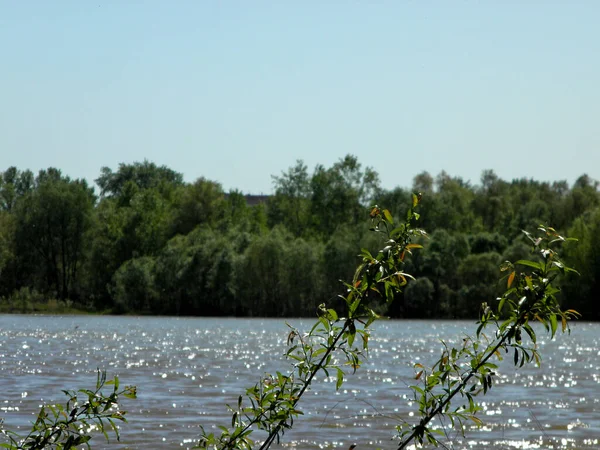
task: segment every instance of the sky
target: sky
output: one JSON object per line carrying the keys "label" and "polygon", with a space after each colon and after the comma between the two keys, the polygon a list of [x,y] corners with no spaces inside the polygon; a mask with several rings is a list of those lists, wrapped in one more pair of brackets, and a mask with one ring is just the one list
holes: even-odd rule
{"label": "sky", "polygon": [[504,180],[524,177],[547,181],[566,180],[571,184],[583,173],[600,180],[600,1],[447,1],[317,1],[201,0],[187,1],[95,0],[20,1],[0,0],[0,172],[11,166],[35,171],[52,166],[75,178],[96,179],[104,165],[116,170],[119,164],[147,160],[180,171],[188,182],[201,177],[220,182],[226,190],[238,189],[251,194],[271,194],[273,187],[271,175],[279,175],[301,158],[312,171],[318,163],[328,167],[348,153],[379,173],[383,188],[410,187],[414,176],[425,170],[435,176],[443,170],[478,185],[482,170],[491,169]]}

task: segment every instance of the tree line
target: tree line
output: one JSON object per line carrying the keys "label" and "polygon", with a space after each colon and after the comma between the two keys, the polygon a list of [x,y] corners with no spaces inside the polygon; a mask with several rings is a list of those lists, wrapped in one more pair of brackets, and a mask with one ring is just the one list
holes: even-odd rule
{"label": "tree line", "polygon": [[406,268],[417,280],[411,281],[389,311],[384,301],[373,306],[377,311],[399,318],[468,318],[478,316],[481,303],[495,299],[502,290],[499,267],[503,260],[531,259],[530,249],[521,232],[545,223],[580,241],[565,245],[564,261],[579,271],[581,276],[568,276],[562,284],[561,299],[589,320],[600,320],[600,311],[591,305],[600,290],[600,198],[598,182],[583,174],[571,187],[566,181],[544,182],[531,179],[502,180],[491,170],[484,171],[477,186],[443,172],[434,177],[425,171],[413,178],[411,188],[383,189],[376,171],[363,165],[349,154],[329,167],[318,165],[311,172],[302,160],[273,178],[274,195],[251,207],[242,191],[225,192],[219,182],[202,178],[186,183],[181,173],[148,161],[120,165],[115,171],[104,166],[96,180],[97,190],[82,179],[72,179],[53,167],[37,173],[11,167],[0,173],[0,308],[26,311],[49,302],[69,304],[83,310],[119,313],[260,316],[312,316],[320,303],[334,304],[342,286],[339,280],[350,279],[358,261],[357,248],[376,249],[379,244],[368,230],[368,207],[377,204],[400,216],[409,208],[413,192],[422,193],[420,227],[430,232],[420,240],[425,249],[414,252]]}

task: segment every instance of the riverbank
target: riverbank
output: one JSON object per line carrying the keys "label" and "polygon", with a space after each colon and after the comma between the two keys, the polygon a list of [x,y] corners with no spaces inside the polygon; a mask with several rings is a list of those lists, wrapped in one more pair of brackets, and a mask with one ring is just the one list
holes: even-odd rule
{"label": "riverbank", "polygon": [[53,300],[35,302],[16,299],[0,299],[0,314],[39,314],[62,315],[99,315],[110,314],[110,311],[96,311],[84,308],[80,305],[75,305],[69,301]]}

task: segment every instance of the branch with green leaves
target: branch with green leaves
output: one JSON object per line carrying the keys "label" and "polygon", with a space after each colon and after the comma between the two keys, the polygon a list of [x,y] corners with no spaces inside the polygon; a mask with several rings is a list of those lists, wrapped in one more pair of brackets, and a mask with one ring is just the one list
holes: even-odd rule
{"label": "branch with green leaves", "polygon": [[[494,307],[482,302],[478,326],[474,337],[465,336],[460,347],[454,348],[443,342],[442,356],[431,366],[415,365],[417,383],[411,387],[420,412],[416,423],[403,422],[397,428],[400,450],[412,443],[440,445],[440,439],[447,434],[446,419],[464,435],[467,422],[482,424],[477,415],[481,408],[476,401],[478,395],[487,393],[495,383],[497,364],[506,353],[512,352],[514,365],[519,366],[533,362],[539,365],[541,359],[537,346],[537,336],[530,322],[540,321],[554,338],[560,322],[563,333],[569,330],[568,320],[579,317],[575,310],[562,310],[556,296],[558,290],[554,284],[557,276],[574,271],[561,261],[557,249],[560,244],[569,240],[559,235],[554,228],[539,226],[539,237],[525,232],[533,247],[533,259],[504,264],[500,270],[507,272],[506,281],[507,288]],[[318,373],[335,374],[336,390],[343,385],[346,365],[356,372],[368,351],[369,327],[378,317],[371,307],[373,303],[384,301],[389,305],[412,277],[403,271],[405,255],[422,246],[411,242],[415,236],[426,236],[425,232],[413,226],[419,215],[414,210],[421,197],[413,194],[413,204],[402,223],[396,227],[391,213],[376,206],[371,211],[372,231],[380,234],[385,242],[384,247],[375,255],[364,249],[361,253],[362,259],[350,283],[344,283],[346,293],[340,296],[346,309],[343,314],[321,304],[318,321],[306,335],[290,326],[286,356],[293,364],[293,369],[287,374],[266,375],[243,396],[238,397],[237,407],[228,406],[232,414],[231,427],[220,426],[221,435],[207,434],[203,428],[198,449],[252,449],[254,444],[251,433],[260,429],[267,434],[259,450],[265,450],[293,426],[294,419],[303,413],[297,405]],[[361,339],[360,349],[354,345],[357,334]]]}
{"label": "branch with green leaves", "polygon": [[[421,364],[415,364],[417,384],[411,387],[420,412],[417,424],[405,422],[397,427],[400,443],[397,449],[402,450],[415,441],[420,444],[427,442],[435,446],[440,445],[439,438],[447,433],[443,426],[436,426],[431,423],[436,418],[441,420],[448,419],[452,427],[457,427],[464,436],[465,424],[471,421],[478,425],[482,424],[476,413],[482,408],[474,401],[477,395],[486,394],[493,385],[496,375],[497,361],[502,360],[504,354],[512,352],[514,365],[520,367],[533,361],[539,366],[541,358],[537,346],[537,337],[531,322],[540,321],[553,338],[556,333],[560,321],[562,332],[569,331],[568,320],[579,317],[579,312],[572,310],[562,310],[556,296],[559,291],[553,284],[559,275],[574,271],[560,260],[557,248],[561,243],[570,240],[559,235],[552,227],[539,226],[539,237],[524,232],[531,244],[535,260],[520,260],[514,263],[506,262],[500,269],[509,273],[506,277],[507,290],[498,300],[495,309],[483,302],[475,338],[465,337],[460,348],[451,348],[444,342],[441,356],[429,369]],[[484,333],[489,327],[494,328],[491,337]],[[453,406],[454,399],[459,399],[459,406]]]}
{"label": "branch with green leaves", "polygon": [[[91,448],[89,442],[93,437],[92,433],[99,430],[109,442],[109,432],[113,432],[120,441],[118,422],[126,422],[125,413],[121,408],[119,403],[120,397],[131,398],[136,398],[136,386],[127,386],[120,390],[119,379],[115,376],[112,380],[106,381],[106,372],[98,371],[95,389],[63,390],[68,399],[64,405],[46,405],[42,406],[30,432],[25,436],[21,436],[14,432],[2,428],[2,433],[8,442],[0,443],[0,447],[15,450],[39,450],[53,448],[59,450],[75,449],[82,445]],[[106,386],[112,386],[113,390],[109,395],[102,394],[102,389]]]}
{"label": "branch with green leaves", "polygon": [[[245,396],[239,396],[236,406],[226,405],[232,414],[230,426],[219,426],[220,434],[209,433],[203,428],[197,448],[221,450],[228,449],[250,449],[254,446],[253,431],[260,430],[267,434],[259,449],[265,450],[281,438],[285,431],[293,426],[294,419],[303,413],[298,404],[318,373],[322,373],[327,377],[335,373],[336,390],[343,385],[345,373],[348,367],[354,372],[359,368],[368,349],[369,327],[379,317],[371,307],[375,302],[390,304],[412,277],[403,271],[405,256],[421,245],[412,243],[413,237],[426,235],[424,231],[414,227],[419,215],[415,210],[420,200],[420,194],[412,197],[412,207],[408,210],[404,220],[397,226],[390,211],[375,206],[370,210],[371,230],[380,235],[385,243],[382,249],[374,255],[363,249],[360,262],[350,283],[344,283],[346,294],[338,296],[343,300],[344,309],[343,313],[322,304],[318,311],[318,320],[306,335],[290,325],[286,357],[294,366],[286,375],[280,372],[263,376],[256,385],[246,391]],[[360,337],[360,347],[356,346],[356,336]]]}

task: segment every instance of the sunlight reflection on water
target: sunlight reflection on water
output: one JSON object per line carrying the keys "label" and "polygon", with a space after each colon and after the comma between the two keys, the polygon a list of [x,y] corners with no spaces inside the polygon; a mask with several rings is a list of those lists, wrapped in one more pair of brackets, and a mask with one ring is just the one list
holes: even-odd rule
{"label": "sunlight reflection on water", "polygon": [[[288,366],[282,359],[287,332],[284,321],[275,319],[211,319],[201,318],[0,316],[0,416],[4,417],[8,428],[20,430],[33,420],[33,414],[42,402],[62,401],[61,389],[93,386],[96,367],[107,369],[109,376],[118,375],[122,383],[138,385],[139,399],[123,403],[130,422],[122,426],[122,443],[105,444],[98,436],[93,448],[188,448],[194,445],[201,424],[208,428],[228,420],[224,403],[232,403],[265,372],[286,371]],[[600,324],[577,323],[570,336],[541,340],[542,368],[526,367],[517,371],[510,367],[511,361],[501,362],[498,382],[485,398],[481,415],[485,425],[479,429],[472,426],[465,438],[451,431],[449,448],[470,449],[599,448],[600,422],[598,391],[600,380]],[[441,340],[459,339],[474,326],[471,322],[417,321],[391,321],[378,323],[371,339],[369,361],[353,375],[349,375],[342,389],[335,393],[335,378],[319,377],[303,406],[304,415],[296,421],[294,429],[285,435],[279,447],[316,448],[347,448],[348,443],[357,442],[361,448],[394,448],[393,429],[398,420],[411,420],[410,412],[416,409],[408,387],[414,376],[412,367],[415,362],[426,364],[437,358]],[[292,324],[304,330],[311,322],[291,319]]]}

